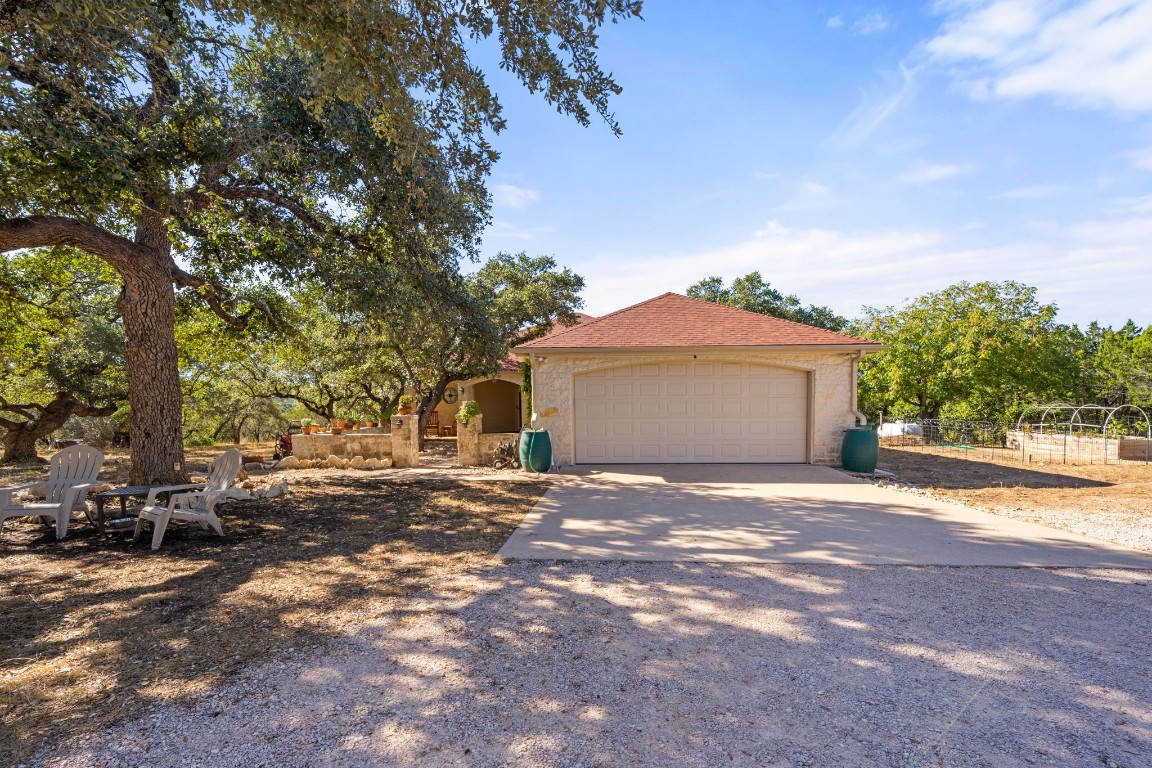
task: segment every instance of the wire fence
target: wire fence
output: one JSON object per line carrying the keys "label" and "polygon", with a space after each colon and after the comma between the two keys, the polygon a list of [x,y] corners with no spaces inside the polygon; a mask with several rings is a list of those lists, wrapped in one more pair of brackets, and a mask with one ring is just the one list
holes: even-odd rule
{"label": "wire fence", "polygon": [[1152,446],[1148,423],[1136,417],[1125,419],[1113,419],[1108,425],[1079,422],[1072,424],[1053,421],[1029,423],[1004,423],[988,421],[927,419],[914,422],[897,422],[880,425],[880,446],[912,450],[919,449],[954,452],[973,458],[1016,461],[1027,464],[1113,464],[1131,462],[1152,463]]}

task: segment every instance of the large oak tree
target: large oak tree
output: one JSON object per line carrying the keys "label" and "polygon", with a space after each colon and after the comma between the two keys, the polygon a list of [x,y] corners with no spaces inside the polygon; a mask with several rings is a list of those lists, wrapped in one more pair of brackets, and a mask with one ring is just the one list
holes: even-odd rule
{"label": "large oak tree", "polygon": [[487,215],[486,174],[495,157],[488,136],[502,127],[501,107],[468,51],[488,39],[498,45],[501,64],[560,111],[586,124],[597,113],[616,130],[607,102],[620,89],[597,62],[598,31],[603,24],[638,15],[641,3],[630,0],[497,0],[486,4],[440,0],[317,0],[305,3],[195,0],[80,0],[74,3],[0,0],[0,251],[69,245],[101,258],[118,272],[132,415],[132,483],[182,480],[181,386],[173,327],[176,292],[191,294],[233,325],[264,309],[260,287],[289,284],[301,275],[347,290],[426,272],[452,272],[460,255],[472,253]]}

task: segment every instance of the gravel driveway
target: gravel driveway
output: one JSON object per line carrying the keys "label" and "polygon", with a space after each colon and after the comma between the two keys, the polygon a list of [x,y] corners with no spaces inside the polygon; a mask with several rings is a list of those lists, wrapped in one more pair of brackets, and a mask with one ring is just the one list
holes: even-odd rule
{"label": "gravel driveway", "polygon": [[876,566],[520,562],[462,577],[446,577],[400,616],[390,615],[320,654],[273,663],[189,709],[161,707],[122,727],[37,758],[34,764],[52,766],[585,766],[1072,766],[1152,766],[1152,574],[1146,571]]}

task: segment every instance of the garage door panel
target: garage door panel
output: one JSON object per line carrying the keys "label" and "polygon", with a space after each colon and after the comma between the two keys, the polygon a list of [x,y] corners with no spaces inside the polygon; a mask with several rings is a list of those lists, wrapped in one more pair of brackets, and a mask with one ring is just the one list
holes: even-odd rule
{"label": "garage door panel", "polygon": [[575,406],[577,461],[586,463],[609,462],[798,462],[806,461],[808,377],[804,372],[758,365],[691,361],[683,363],[633,365],[577,376]]}

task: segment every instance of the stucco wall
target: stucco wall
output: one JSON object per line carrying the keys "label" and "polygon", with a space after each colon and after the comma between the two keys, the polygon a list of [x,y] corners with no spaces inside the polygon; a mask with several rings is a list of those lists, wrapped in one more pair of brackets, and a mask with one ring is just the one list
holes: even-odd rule
{"label": "stucco wall", "polygon": [[[839,464],[844,429],[854,425],[852,382],[854,359],[842,350],[827,352],[776,352],[696,353],[695,361],[729,361],[786,367],[809,372],[810,382],[809,399],[810,421],[809,450],[810,462],[820,464]],[[548,351],[544,360],[537,358],[533,368],[533,427],[549,430],[556,464],[571,464],[575,463],[574,424],[574,376],[583,372],[648,362],[693,361],[692,355],[662,353],[577,355]]]}

